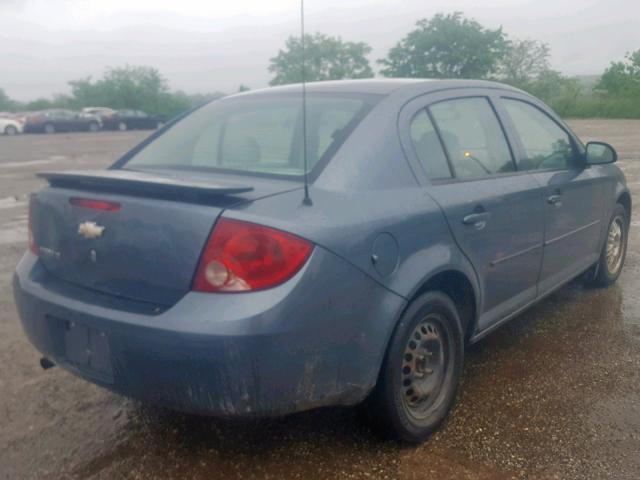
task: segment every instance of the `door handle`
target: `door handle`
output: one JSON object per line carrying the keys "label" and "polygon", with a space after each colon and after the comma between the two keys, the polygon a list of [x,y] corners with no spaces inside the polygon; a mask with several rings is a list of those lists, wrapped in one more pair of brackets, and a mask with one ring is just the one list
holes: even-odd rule
{"label": "door handle", "polygon": [[484,228],[486,224],[490,217],[490,212],[478,212],[480,213],[475,213],[467,215],[462,219],[462,224],[470,226],[474,226],[478,229]]}
{"label": "door handle", "polygon": [[547,198],[547,203],[554,206],[559,207],[562,205],[561,197],[560,193],[556,195],[552,195]]}

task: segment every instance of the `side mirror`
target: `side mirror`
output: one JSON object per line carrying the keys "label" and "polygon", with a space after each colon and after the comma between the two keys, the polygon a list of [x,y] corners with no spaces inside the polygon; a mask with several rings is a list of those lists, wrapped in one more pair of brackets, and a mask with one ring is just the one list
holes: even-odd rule
{"label": "side mirror", "polygon": [[597,165],[614,163],[618,159],[617,153],[611,145],[603,142],[588,142],[586,146],[586,165]]}

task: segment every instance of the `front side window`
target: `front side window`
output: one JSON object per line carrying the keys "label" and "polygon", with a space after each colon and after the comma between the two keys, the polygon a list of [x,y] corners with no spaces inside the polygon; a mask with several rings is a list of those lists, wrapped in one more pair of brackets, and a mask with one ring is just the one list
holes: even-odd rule
{"label": "front side window", "polygon": [[[234,97],[213,102],[197,110],[180,121],[134,156],[127,164],[126,168],[195,168],[238,172],[261,173],[291,176],[300,176],[304,173],[302,103],[300,94],[282,95]],[[309,171],[324,158],[329,158],[350,134],[358,122],[377,100],[378,96],[323,94],[316,93],[307,95],[306,113],[307,157]]]}
{"label": "front side window", "polygon": [[569,134],[539,109],[522,101],[511,99],[502,99],[504,106],[514,126],[523,146],[525,157],[519,160],[519,169],[524,170],[549,169],[564,169],[569,167],[574,157],[574,152]]}
{"label": "front side window", "polygon": [[436,131],[428,115],[425,110],[421,110],[413,119],[410,126],[410,133],[412,142],[415,152],[429,179],[442,179],[451,178],[451,174],[445,153]]}
{"label": "front side window", "polygon": [[488,99],[481,97],[474,97],[449,100],[437,103],[429,107],[440,133],[456,176],[462,179],[483,177],[503,173],[511,172],[515,169],[510,150],[501,127]]}
{"label": "front side window", "polygon": [[54,119],[61,120],[68,120],[74,117],[74,114],[71,112],[63,110],[54,110],[49,113],[49,116]]}

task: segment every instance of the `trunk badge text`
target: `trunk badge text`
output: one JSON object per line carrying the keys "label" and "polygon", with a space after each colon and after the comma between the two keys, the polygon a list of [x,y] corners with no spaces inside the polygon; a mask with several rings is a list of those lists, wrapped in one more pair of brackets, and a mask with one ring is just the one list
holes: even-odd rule
{"label": "trunk badge text", "polygon": [[78,230],[78,234],[82,235],[85,239],[93,239],[98,238],[102,235],[105,228],[104,226],[99,226],[94,222],[90,221],[86,221],[79,224]]}
{"label": "trunk badge text", "polygon": [[61,253],[53,249],[42,246],[40,246],[38,250],[41,255],[45,255],[59,260],[61,257]]}

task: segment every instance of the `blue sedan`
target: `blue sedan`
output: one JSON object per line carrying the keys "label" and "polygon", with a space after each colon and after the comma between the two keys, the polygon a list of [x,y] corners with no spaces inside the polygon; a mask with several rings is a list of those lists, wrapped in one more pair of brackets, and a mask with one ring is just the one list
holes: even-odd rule
{"label": "blue sedan", "polygon": [[465,348],[575,277],[600,287],[615,283],[624,264],[632,201],[612,146],[597,141],[584,145],[546,105],[520,90],[488,81],[362,80],[307,84],[305,109],[299,85],[253,91],[214,101],[163,127],[105,171],[41,172],[49,184],[30,197],[29,247],[13,277],[15,298],[26,336],[43,355],[43,366],[56,364],[88,380],[129,397],[175,409],[216,416],[276,416],[321,406],[365,404],[376,423],[398,439],[421,442],[442,423],[453,404],[463,362]]}

